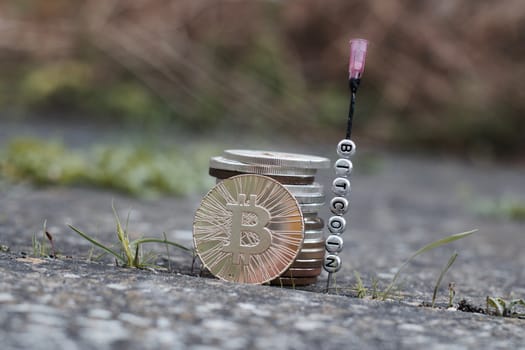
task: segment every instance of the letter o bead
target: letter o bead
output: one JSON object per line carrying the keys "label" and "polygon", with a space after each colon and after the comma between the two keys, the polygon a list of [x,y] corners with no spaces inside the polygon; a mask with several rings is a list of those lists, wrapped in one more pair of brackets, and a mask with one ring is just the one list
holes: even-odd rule
{"label": "letter o bead", "polygon": [[329,220],[327,226],[330,233],[339,235],[343,233],[345,231],[346,225],[346,220],[341,216],[331,216]]}

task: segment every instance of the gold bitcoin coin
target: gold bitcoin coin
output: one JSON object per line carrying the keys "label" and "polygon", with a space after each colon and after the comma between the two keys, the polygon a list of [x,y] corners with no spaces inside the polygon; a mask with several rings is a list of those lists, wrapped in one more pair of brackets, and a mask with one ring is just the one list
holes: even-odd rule
{"label": "gold bitcoin coin", "polygon": [[269,177],[249,174],[231,177],[219,183],[205,196],[196,212],[193,227],[193,237],[196,250],[203,264],[212,274],[221,279],[234,282],[260,284],[273,280],[288,268],[296,258],[301,248],[304,236],[304,221],[298,202],[284,186]]}

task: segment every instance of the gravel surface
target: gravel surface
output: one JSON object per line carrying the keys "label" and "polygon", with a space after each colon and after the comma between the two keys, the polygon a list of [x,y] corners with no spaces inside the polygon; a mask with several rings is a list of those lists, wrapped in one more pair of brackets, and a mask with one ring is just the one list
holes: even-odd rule
{"label": "gravel surface", "polygon": [[[501,165],[465,164],[454,160],[377,154],[358,157],[354,163],[355,173],[352,178],[351,210],[342,259],[344,264],[330,293],[324,293],[325,274],[315,286],[293,289],[228,283],[191,273],[192,256],[170,248],[170,272],[119,268],[108,257],[96,262],[87,261],[91,245],[65,226],[70,223],[104,242],[115,242],[112,200],[123,218],[130,212],[129,229],[132,234],[161,237],[164,231],[171,240],[190,246],[193,215],[203,194],[185,198],[135,199],[114,193],[83,188],[33,188],[29,186],[0,183],[0,244],[10,248],[0,254],[0,336],[2,349],[177,349],[182,348],[205,349],[262,349],[275,348],[298,349],[421,349],[494,349],[525,348],[525,320],[492,316],[446,309],[449,281],[456,284],[455,306],[462,299],[467,299],[471,305],[484,307],[486,296],[525,298],[525,223],[497,216],[481,215],[476,211],[482,200],[509,196],[525,203],[524,169]],[[401,273],[401,283],[391,301],[355,298],[355,270],[361,274],[365,286],[370,288],[375,277],[383,289],[402,262],[423,245],[447,235],[478,228],[474,235],[420,256]],[[59,259],[32,256],[32,236],[40,231],[45,219],[59,254]],[[455,250],[460,254],[439,289],[436,309],[420,306],[431,301],[433,288],[440,271]],[[320,181],[328,186],[332,174],[328,171],[320,175]],[[167,257],[164,247],[152,245],[164,262]],[[334,158],[329,147],[317,152],[310,152]]]}

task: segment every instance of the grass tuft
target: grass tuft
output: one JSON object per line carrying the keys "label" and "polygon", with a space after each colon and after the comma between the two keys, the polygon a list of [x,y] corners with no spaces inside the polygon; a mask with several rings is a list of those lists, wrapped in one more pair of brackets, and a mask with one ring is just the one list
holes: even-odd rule
{"label": "grass tuft", "polygon": [[112,205],[116,223],[116,234],[119,242],[120,252],[115,250],[90,236],[72,225],[68,225],[73,231],[106,253],[114,256],[117,264],[125,267],[144,268],[151,266],[150,262],[155,255],[151,252],[143,254],[141,249],[143,244],[150,243],[166,244],[166,249],[170,245],[182,250],[193,254],[193,249],[184,246],[175,242],[167,240],[164,232],[164,239],[146,237],[131,241],[127,230],[127,226],[123,228],[116,210],[114,206]]}
{"label": "grass tuft", "polygon": [[503,196],[500,198],[480,198],[474,201],[471,201],[470,208],[476,213],[483,216],[501,218],[514,221],[525,221],[525,201],[509,196]]}
{"label": "grass tuft", "polygon": [[356,283],[354,286],[354,290],[355,288],[357,298],[359,298],[361,299],[366,297],[368,293],[368,289],[365,287],[363,283],[360,275],[359,272],[355,271],[354,270],[354,275],[356,279]]}
{"label": "grass tuft", "polygon": [[[431,307],[434,307],[436,298],[437,292],[444,276],[448,271],[455,261],[459,253],[455,252],[454,252],[443,269],[442,269],[434,288],[433,293]],[[448,304],[451,304],[450,300]],[[450,284],[449,287],[450,289]]]}
{"label": "grass tuft", "polygon": [[209,153],[204,146],[184,152],[176,149],[154,149],[141,145],[100,145],[84,150],[71,149],[57,141],[46,141],[28,138],[20,138],[12,141],[5,152],[0,155],[0,175],[14,182],[27,181],[39,186],[52,185],[79,185],[112,189],[139,197],[157,197],[161,195],[185,195],[208,188],[211,183],[206,171]]}
{"label": "grass tuft", "polygon": [[384,292],[381,293],[381,300],[386,300],[390,295],[402,270],[415,258],[420,255],[431,250],[441,246],[455,241],[466,237],[472,234],[478,230],[477,229],[469,231],[451,235],[426,245],[418,250],[403,263],[398,269],[392,280]]}
{"label": "grass tuft", "polygon": [[486,314],[492,314],[498,316],[504,317],[508,317],[525,318],[525,312],[519,312],[515,311],[518,307],[525,308],[525,299],[513,299],[509,300],[497,297],[492,297],[488,296],[486,302]]}
{"label": "grass tuft", "polygon": [[[48,257],[57,258],[57,253],[54,244],[52,235],[47,231],[47,220],[44,220],[42,231],[42,238],[40,238],[38,233],[33,234],[32,239],[32,248],[34,257]],[[48,241],[49,247],[46,244]]]}

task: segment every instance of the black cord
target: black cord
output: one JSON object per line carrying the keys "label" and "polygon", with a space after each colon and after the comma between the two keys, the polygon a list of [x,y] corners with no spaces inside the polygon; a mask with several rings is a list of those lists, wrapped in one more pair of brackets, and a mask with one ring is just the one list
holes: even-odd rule
{"label": "black cord", "polygon": [[346,135],[346,139],[350,140],[352,138],[351,137],[353,118],[355,107],[356,94],[360,83],[360,79],[351,78],[349,81],[349,85],[351,93],[350,100],[349,111],[348,115],[347,128]]}

